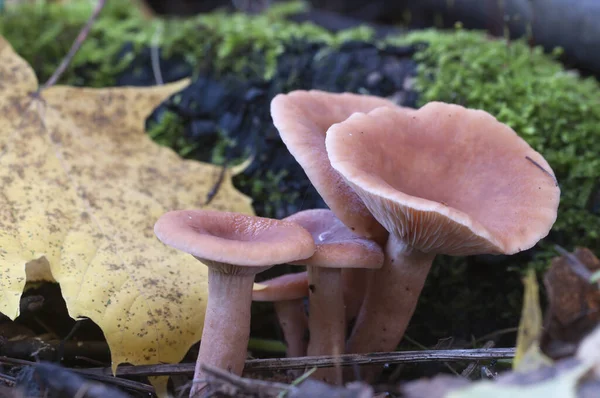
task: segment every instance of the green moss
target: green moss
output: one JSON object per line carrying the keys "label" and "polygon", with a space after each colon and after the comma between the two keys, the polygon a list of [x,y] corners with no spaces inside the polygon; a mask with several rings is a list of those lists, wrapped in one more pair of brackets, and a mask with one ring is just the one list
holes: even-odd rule
{"label": "green moss", "polygon": [[286,170],[280,170],[276,172],[268,170],[265,175],[264,179],[253,179],[243,175],[236,176],[234,180],[235,184],[246,192],[254,199],[255,203],[261,205],[260,213],[268,217],[278,218],[277,216],[289,203],[293,203],[298,199],[300,194],[297,191],[291,192],[285,190],[284,180],[290,173]]}
{"label": "green moss", "polygon": [[[213,33],[211,37],[215,42],[205,43],[206,48],[216,48],[215,66],[219,70],[231,71],[240,74],[249,68],[252,75],[261,75],[267,79],[271,77],[275,71],[277,58],[283,51],[286,42],[301,38],[335,45],[351,38],[366,39],[372,36],[372,31],[366,28],[354,29],[338,35],[333,35],[318,26],[308,23],[296,24],[273,17],[268,13],[253,18],[243,14],[227,15],[223,13],[213,13],[215,14],[198,18],[199,25]],[[262,62],[250,62],[244,57],[240,59],[240,54],[259,54]],[[279,17],[280,13],[275,13]]]}
{"label": "green moss", "polygon": [[[507,42],[502,40],[493,40],[482,33],[459,30],[445,33],[432,30],[414,33],[391,41],[395,43],[428,43],[415,55],[420,65],[416,88],[420,93],[420,103],[436,100],[459,103],[469,107],[484,109],[512,127],[548,160],[557,174],[562,190],[562,201],[558,219],[553,231],[553,239],[568,247],[583,245],[599,252],[600,216],[588,210],[590,199],[600,180],[600,87],[594,79],[583,79],[563,69],[561,64],[538,48],[530,49],[524,41]],[[127,2],[110,0],[61,82],[69,84],[95,86],[113,85],[116,74],[125,69],[140,50],[151,45],[158,45],[166,57],[179,56],[195,68],[210,67],[222,72],[234,72],[241,76],[270,77],[276,68],[277,58],[288,42],[299,38],[336,45],[346,40],[372,40],[372,30],[360,28],[333,35],[312,24],[300,24],[284,21],[282,16],[299,11],[299,3],[284,4],[258,16],[217,12],[183,20],[172,19],[147,21]],[[43,81],[53,72],[92,11],[93,4],[85,0],[74,0],[63,5],[41,1],[6,9],[0,15],[0,31],[32,65]],[[182,140],[176,127],[178,121],[167,115],[159,127],[155,126],[150,132],[156,139],[190,157],[196,149]],[[126,41],[132,44],[129,53],[122,53]],[[550,251],[543,251],[538,258],[543,259],[551,255]],[[252,189],[259,193],[266,190],[259,186]],[[217,162],[221,151],[213,152]],[[278,176],[272,176],[276,186]],[[550,244],[541,247],[551,250]]]}
{"label": "green moss", "polygon": [[[16,51],[30,63],[38,75],[40,81],[46,81],[67,53],[80,30],[92,12],[94,3],[82,0],[74,0],[64,4],[40,2],[26,2],[5,9],[0,16],[0,33],[12,44]],[[144,42],[144,38],[138,37],[139,26],[143,26],[140,14],[126,2],[109,0],[100,17],[93,26],[87,39],[73,59],[70,67],[60,82],[78,85],[105,86],[113,84],[115,75],[124,69],[133,58],[133,53],[119,57],[125,38],[134,42]]]}
{"label": "green moss", "polygon": [[179,115],[173,112],[166,111],[158,122],[150,124],[147,128],[148,135],[157,143],[164,146],[170,147],[184,157],[188,157],[199,147],[199,143],[195,142],[191,142],[184,137],[184,122]]}
{"label": "green moss", "polygon": [[[270,77],[275,72],[277,56],[283,51],[284,43],[298,38],[303,38],[335,45],[349,39],[369,39],[374,34],[369,28],[357,28],[335,35],[313,24],[307,23],[300,24],[284,21],[285,16],[303,9],[302,2],[291,2],[272,7],[266,12],[255,17],[240,13],[215,12],[186,19],[145,20],[137,9],[128,2],[108,0],[106,5],[61,82],[74,85],[84,85],[98,87],[113,85],[118,74],[123,71],[143,48],[158,46],[165,57],[181,56],[190,66],[196,69],[207,66],[223,72],[233,71],[239,75]],[[49,3],[42,1],[12,7],[0,13],[0,34],[4,35],[13,46],[34,68],[42,82],[48,78],[65,55],[92,11],[93,4],[85,0],[74,0],[63,4]],[[125,44],[131,44],[130,50],[124,51]]]}
{"label": "green moss", "polygon": [[[592,194],[600,182],[600,85],[592,78],[582,79],[574,72],[566,71],[554,56],[545,55],[541,48],[530,48],[525,41],[507,42],[503,40],[493,40],[483,33],[457,29],[453,32],[421,31],[392,41],[398,43],[428,43],[415,55],[420,67],[415,88],[420,92],[420,104],[435,100],[461,104],[468,107],[484,109],[511,127],[548,160],[556,174],[561,187],[561,202],[558,219],[553,229],[553,239],[566,246],[583,245],[600,252],[600,214],[594,214],[588,209]],[[545,260],[552,254],[550,244],[546,244],[540,258]]]}

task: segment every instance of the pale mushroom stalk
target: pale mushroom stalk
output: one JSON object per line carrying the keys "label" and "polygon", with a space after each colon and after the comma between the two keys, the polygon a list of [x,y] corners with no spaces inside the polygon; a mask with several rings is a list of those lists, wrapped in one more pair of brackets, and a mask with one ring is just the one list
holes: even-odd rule
{"label": "pale mushroom stalk", "polygon": [[363,269],[352,269],[350,270],[342,270],[342,281],[345,312],[346,321],[350,322],[355,319],[359,312],[368,284],[368,282],[374,271]]}
{"label": "pale mushroom stalk", "polygon": [[[308,267],[309,289],[309,322],[310,338],[307,352],[309,356],[325,355],[325,353],[332,355],[340,355],[344,353],[344,349],[346,337],[346,323],[341,274],[340,269],[313,267]],[[342,380],[338,376],[338,372],[330,368],[319,370],[321,374],[330,373],[326,381],[335,384],[341,384]]]}
{"label": "pale mushroom stalk", "polygon": [[[235,374],[241,374],[244,366],[246,356],[239,353],[246,353],[249,339],[252,295],[252,287],[254,282],[255,272],[235,274],[222,272],[224,267],[210,267],[208,274],[209,294],[202,336],[202,341],[210,342],[210,344],[201,344],[195,371],[195,379],[201,378],[200,364],[207,364],[226,370]],[[198,391],[204,386],[197,384]]]}
{"label": "pale mushroom stalk", "polygon": [[[309,280],[309,324],[310,338],[307,352],[309,356],[324,355],[341,355],[345,352],[346,329],[346,317],[344,305],[342,278],[342,269],[359,268],[380,268],[383,262],[383,251],[374,241],[357,236],[327,209],[316,209],[299,212],[284,219],[298,224],[312,234],[316,247],[316,253],[309,258],[294,263],[306,266]],[[341,368],[319,368],[313,375],[313,377],[332,384],[342,384]]]}
{"label": "pale mushroom stalk", "polygon": [[298,299],[294,300],[275,302],[274,305],[275,311],[281,327],[287,347],[286,354],[287,357],[299,357],[306,356],[307,352],[307,342],[306,333],[308,329],[308,318],[304,309],[304,304],[303,299]]}
{"label": "pale mushroom stalk", "polygon": [[[309,311],[308,324],[310,336],[307,352],[307,356],[332,355],[340,355],[345,352],[346,330],[346,320],[344,306],[341,270],[307,266],[309,285]],[[338,367],[320,368],[313,373],[312,377],[335,385],[341,385],[343,381],[342,370]]]}
{"label": "pale mushroom stalk", "polygon": [[346,350],[349,353],[378,352],[393,351],[403,335],[415,309],[435,255],[424,253],[407,245],[400,239],[391,235],[385,248],[385,258],[383,267],[373,273],[352,333],[347,343]]}
{"label": "pale mushroom stalk", "polygon": [[204,259],[200,259],[208,268],[208,278],[209,292],[204,324],[199,352],[195,367],[194,382],[189,397],[195,397],[200,395],[206,386],[203,380],[202,364],[210,365],[230,372],[237,375],[241,375],[244,367],[250,333],[252,291],[255,275],[272,267],[271,266],[257,267],[245,267]]}
{"label": "pale mushroom stalk", "polygon": [[305,229],[293,223],[235,213],[204,210],[184,210],[169,212],[161,216],[155,225],[155,234],[164,243],[194,256],[209,268],[209,296],[199,353],[196,364],[193,385],[190,392],[190,397],[200,396],[206,384],[202,382],[202,363],[224,369],[237,375],[241,375],[246,357],[250,326],[250,309],[255,275],[275,265],[307,258],[314,254],[316,248],[312,237]]}
{"label": "pale mushroom stalk", "polygon": [[306,356],[308,339],[307,340],[308,322],[308,318],[304,306],[304,299],[309,296],[309,292],[307,272],[286,274],[254,284],[252,298],[254,301],[273,302],[276,314],[287,346],[286,357],[297,357]]}

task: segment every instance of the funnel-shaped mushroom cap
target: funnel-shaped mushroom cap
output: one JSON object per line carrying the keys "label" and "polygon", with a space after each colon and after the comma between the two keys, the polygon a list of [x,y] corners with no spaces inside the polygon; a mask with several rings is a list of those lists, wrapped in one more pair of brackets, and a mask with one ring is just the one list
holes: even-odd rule
{"label": "funnel-shaped mushroom cap", "polygon": [[375,217],[388,231],[409,245],[424,252],[457,255],[468,255],[482,253],[500,253],[511,254],[531,247],[548,233],[556,219],[560,193],[554,174],[548,163],[509,127],[501,123],[484,111],[467,109],[461,106],[433,102],[410,114],[389,108],[381,108],[366,114],[357,114],[329,129],[326,144],[332,166],[343,176],[359,195]]}
{"label": "funnel-shaped mushroom cap", "polygon": [[236,213],[205,210],[182,210],[169,212],[161,216],[155,225],[154,231],[158,238],[164,243],[179,250],[186,252],[202,260],[235,265],[265,267],[295,261],[310,257],[316,249],[312,236],[299,225],[288,222]]}
{"label": "funnel-shaped mushroom cap", "polygon": [[310,91],[294,91],[288,94],[277,95],[271,102],[271,115],[283,141],[290,152],[302,167],[320,195],[340,220],[358,234],[369,237],[379,237],[387,234],[375,220],[360,199],[331,166],[325,148],[325,135],[330,126],[346,119],[355,112],[367,112],[382,106],[397,107],[394,103],[379,97],[346,93],[340,94],[312,90]]}
{"label": "funnel-shaped mushroom cap", "polygon": [[378,268],[382,266],[384,257],[381,247],[371,240],[356,235],[335,216],[331,210],[325,209],[313,209],[299,212],[288,217],[284,220],[298,224],[312,234],[317,249],[312,257],[296,262],[303,265],[331,268]]}
{"label": "funnel-shaped mushroom cap", "polygon": [[252,299],[255,301],[264,301],[275,302],[279,301],[296,300],[309,296],[309,285],[307,272],[301,272],[299,273],[294,273],[286,274],[254,284],[253,287]]}

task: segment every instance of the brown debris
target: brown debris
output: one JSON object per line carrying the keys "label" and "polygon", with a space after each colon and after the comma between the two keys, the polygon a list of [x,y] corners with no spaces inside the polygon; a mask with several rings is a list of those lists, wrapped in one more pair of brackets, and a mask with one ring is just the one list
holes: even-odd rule
{"label": "brown debris", "polygon": [[553,259],[550,268],[545,274],[544,281],[549,303],[545,319],[545,325],[541,343],[541,347],[545,354],[553,358],[562,358],[573,354],[584,336],[590,333],[600,322],[600,291],[597,285],[589,282],[589,276],[600,268],[600,261],[588,248],[577,248],[573,254],[567,253]]}
{"label": "brown debris", "polygon": [[239,377],[220,369],[204,365],[202,365],[203,371],[205,372],[210,391],[211,396],[228,397],[244,397],[273,398],[283,396],[291,398],[307,398],[318,397],[341,398],[371,398],[375,396],[372,387],[363,383],[350,383],[343,387],[334,386],[318,381],[308,379],[296,385],[291,385],[268,381],[251,379]]}

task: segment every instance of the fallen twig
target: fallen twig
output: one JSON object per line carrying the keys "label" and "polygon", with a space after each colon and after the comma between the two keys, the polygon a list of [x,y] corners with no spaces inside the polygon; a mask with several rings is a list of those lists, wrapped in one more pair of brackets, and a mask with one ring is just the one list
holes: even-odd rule
{"label": "fallen twig", "polygon": [[[408,363],[446,361],[468,361],[513,358],[516,351],[512,348],[500,348],[496,349],[437,350],[393,352],[362,354],[348,354],[337,356],[328,356],[264,359],[255,359],[246,361],[245,371],[266,371],[296,369],[303,369],[311,367],[332,367],[338,364],[342,366],[386,364],[395,363]],[[122,366],[117,369],[117,376],[159,376],[190,375],[194,373],[195,363],[147,365],[133,366]],[[153,392],[152,387],[145,384],[112,376],[112,368],[107,367],[103,368],[69,369],[87,377],[128,388],[146,392]],[[4,357],[0,357],[0,363],[21,366],[39,366],[36,362]],[[287,391],[292,391],[290,386],[270,383],[268,387],[274,389],[279,388],[279,392],[284,391],[282,386],[286,386]],[[235,381],[236,383],[241,381],[226,372],[228,382]],[[259,388],[260,381],[253,380],[253,387]],[[213,376],[219,374],[219,370],[209,370]]]}
{"label": "fallen twig", "polygon": [[206,206],[210,204],[215,197],[219,191],[225,178],[226,173],[228,169],[228,165],[226,160],[222,166],[217,179],[210,191],[207,194],[205,202],[203,206]]}
{"label": "fallen twig", "polygon": [[90,30],[105,4],[106,0],[98,0],[96,7],[86,23],[79,33],[76,39],[73,43],[68,53],[54,72],[47,82],[42,85],[38,90],[40,92],[54,85],[58,81],[69,65],[77,52],[87,37]]}
{"label": "fallen twig", "polygon": [[121,387],[122,388],[148,393],[155,393],[154,387],[150,385],[132,380],[117,377],[105,375],[86,374],[82,373],[82,375],[89,379]]}
{"label": "fallen twig", "polygon": [[99,398],[103,397],[122,398],[129,398],[130,396],[112,386],[89,380],[89,376],[79,374],[55,364],[42,362],[25,368],[21,373],[21,381],[17,385],[23,389],[23,396],[38,396],[38,389],[42,396],[73,397],[80,397]]}
{"label": "fallen twig", "polygon": [[0,374],[0,382],[10,387],[12,387],[16,384],[16,380],[14,377],[1,373]]}
{"label": "fallen twig", "polygon": [[225,179],[226,174],[228,170],[229,163],[231,159],[231,152],[228,152],[224,160],[222,165],[218,176],[216,181],[211,189],[207,194],[205,202],[203,206],[209,205],[218,193]]}
{"label": "fallen twig", "polygon": [[202,364],[202,370],[206,377],[206,381],[209,387],[209,393],[212,395],[217,392],[231,396],[239,396],[242,392],[254,394],[261,396],[277,396],[282,392],[286,392],[294,389],[297,387],[286,384],[261,380],[243,378],[232,374],[224,370],[215,367]]}
{"label": "fallen twig", "polygon": [[[479,361],[475,361],[471,363],[461,372],[460,376],[467,378],[471,377],[470,376],[473,372],[479,365]],[[495,343],[494,342],[490,340],[490,341],[486,342],[483,347],[484,348],[488,349],[493,347]]]}
{"label": "fallen twig", "polygon": [[567,264],[569,265],[573,272],[586,281],[590,281],[593,273],[589,270],[587,266],[580,261],[576,256],[560,246],[555,243],[555,249],[567,260]]}
{"label": "fallen twig", "polygon": [[[332,367],[338,364],[342,366],[405,363],[415,363],[443,361],[469,361],[514,358],[515,348],[498,348],[494,349],[437,350],[392,352],[361,354],[348,354],[337,356],[323,356],[288,358],[262,359],[255,359],[246,361],[244,371],[266,371],[304,369],[308,367]],[[145,365],[135,366],[122,366],[117,369],[117,376],[156,376],[181,375],[193,375],[195,363],[181,363],[179,364]],[[112,374],[111,368],[91,368],[87,369],[72,369],[76,371],[88,374]]]}
{"label": "fallen twig", "polygon": [[58,357],[62,360],[75,358],[75,356],[83,356],[105,360],[104,363],[108,363],[110,359],[110,351],[106,342],[102,341],[46,340],[39,338],[28,338],[21,340],[13,340],[5,341],[0,347],[0,354],[7,358],[32,359],[32,353],[36,353],[36,358],[40,360],[55,361]]}
{"label": "fallen twig", "polygon": [[224,370],[204,365],[202,365],[204,375],[206,376],[206,382],[209,387],[205,397],[211,397],[218,393],[219,396],[238,397],[244,397],[248,396],[266,398],[302,398],[325,397],[354,398],[372,398],[374,395],[372,387],[360,382],[349,383],[345,386],[335,386],[319,381],[305,378],[296,385],[291,385],[268,381],[244,378],[234,375]]}
{"label": "fallen twig", "polygon": [[[154,393],[154,388],[150,385],[130,380],[112,376],[112,373],[108,374],[99,374],[80,372],[82,369],[73,369],[63,368],[81,374],[87,378],[94,380],[99,381],[129,389],[143,392]],[[19,359],[4,357],[0,357],[0,363],[2,364],[16,366],[24,366],[37,367],[44,363],[35,362]],[[10,376],[3,375],[2,380],[6,382],[10,382]]]}
{"label": "fallen twig", "polygon": [[159,23],[157,26],[152,39],[152,43],[150,48],[151,54],[151,58],[152,68],[156,84],[159,85],[163,85],[164,83],[160,66],[160,39],[162,35],[163,29],[163,24]]}

